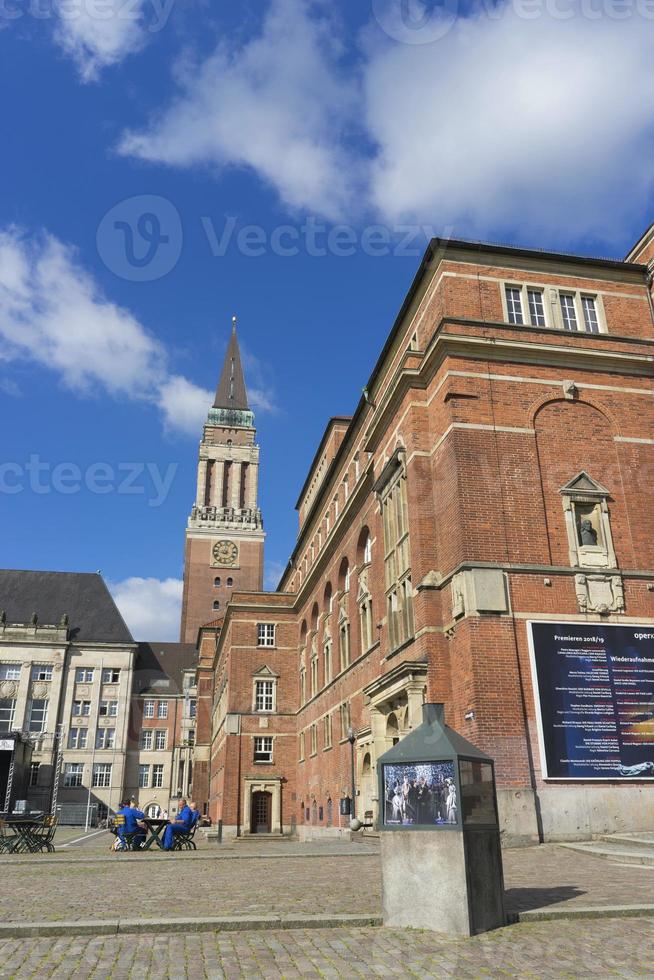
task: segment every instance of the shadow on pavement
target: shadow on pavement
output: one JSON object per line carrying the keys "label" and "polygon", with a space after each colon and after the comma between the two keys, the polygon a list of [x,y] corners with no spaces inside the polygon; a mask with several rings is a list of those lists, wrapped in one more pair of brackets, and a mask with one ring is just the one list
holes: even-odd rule
{"label": "shadow on pavement", "polygon": [[563,903],[587,894],[587,892],[574,886],[561,886],[559,887],[535,888],[510,888],[505,891],[505,904],[507,912],[520,912]]}

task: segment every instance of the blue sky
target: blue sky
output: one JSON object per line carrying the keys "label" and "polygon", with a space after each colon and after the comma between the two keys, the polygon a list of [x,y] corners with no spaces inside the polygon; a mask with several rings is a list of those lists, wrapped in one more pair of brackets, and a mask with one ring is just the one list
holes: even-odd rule
{"label": "blue sky", "polygon": [[197,444],[228,336],[231,314],[237,313],[262,453],[261,500],[267,532],[267,585],[274,584],[295,540],[297,521],[293,506],[328,416],[352,412],[431,233],[620,256],[654,217],[651,165],[654,13],[645,2],[522,0],[494,5],[368,0],[353,4],[281,0],[233,5],[162,0],[7,0],[0,10],[0,90],[3,94],[0,202],[0,395],[4,440],[0,477],[4,566],[103,571],[138,638],[173,638],[176,632],[185,522],[193,498]]}

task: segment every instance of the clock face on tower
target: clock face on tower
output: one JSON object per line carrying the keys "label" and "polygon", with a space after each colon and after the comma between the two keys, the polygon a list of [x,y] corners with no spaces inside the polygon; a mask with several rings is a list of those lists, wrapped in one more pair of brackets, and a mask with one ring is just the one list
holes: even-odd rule
{"label": "clock face on tower", "polygon": [[213,564],[228,567],[236,565],[238,558],[238,547],[234,542],[227,540],[221,540],[214,544],[212,550]]}

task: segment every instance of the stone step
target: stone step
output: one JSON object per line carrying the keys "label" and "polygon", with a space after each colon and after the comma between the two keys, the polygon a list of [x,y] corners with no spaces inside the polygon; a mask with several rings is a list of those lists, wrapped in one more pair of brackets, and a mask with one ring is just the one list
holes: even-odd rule
{"label": "stone step", "polygon": [[253,843],[286,842],[298,839],[289,835],[277,834],[268,834],[262,833],[260,834],[245,834],[239,837],[235,837],[231,838],[230,843]]}
{"label": "stone step", "polygon": [[654,850],[654,833],[644,832],[632,832],[626,833],[607,835],[599,835],[596,839],[600,841],[615,844],[625,844],[636,847],[640,850]]}
{"label": "stone step", "polygon": [[654,849],[638,846],[636,842],[632,843],[621,841],[599,839],[594,841],[584,842],[571,842],[560,844],[564,847],[591,856],[624,864],[630,864],[654,867]]}

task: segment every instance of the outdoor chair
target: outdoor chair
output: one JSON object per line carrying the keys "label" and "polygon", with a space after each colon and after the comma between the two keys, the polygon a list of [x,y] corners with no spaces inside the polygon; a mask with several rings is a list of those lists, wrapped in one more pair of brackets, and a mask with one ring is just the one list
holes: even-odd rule
{"label": "outdoor chair", "polygon": [[197,824],[194,824],[190,831],[183,833],[176,833],[174,836],[172,850],[197,850],[196,845],[193,839],[194,837]]}
{"label": "outdoor chair", "polygon": [[33,835],[36,842],[40,845],[40,850],[55,853],[55,848],[52,842],[55,834],[58,822],[58,818],[55,814],[44,815],[42,826],[34,831]]}
{"label": "outdoor chair", "polygon": [[118,839],[124,846],[113,848],[118,851],[128,851],[133,849],[132,845],[135,837],[137,836],[137,832],[126,832],[124,828],[126,823],[124,815],[116,814],[113,818],[113,831],[116,835]]}
{"label": "outdoor chair", "polygon": [[13,845],[16,841],[16,835],[10,828],[5,821],[0,819],[0,853],[3,852],[10,851]]}

